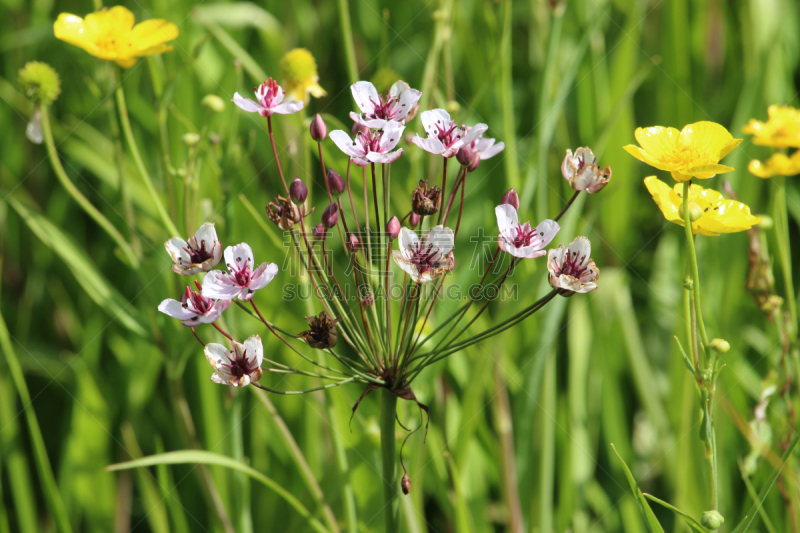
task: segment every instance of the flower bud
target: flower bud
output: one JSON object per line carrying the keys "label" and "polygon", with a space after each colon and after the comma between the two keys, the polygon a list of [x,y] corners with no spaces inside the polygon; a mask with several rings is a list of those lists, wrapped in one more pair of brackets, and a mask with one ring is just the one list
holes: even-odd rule
{"label": "flower bud", "polygon": [[683,281],[683,283],[684,289],[689,290],[693,290],[693,281],[691,277],[690,276],[686,276]]}
{"label": "flower bud", "polygon": [[397,238],[399,234],[401,229],[401,225],[397,217],[393,216],[389,221],[386,226],[386,231],[392,241]]}
{"label": "flower bud", "polygon": [[762,230],[768,230],[773,228],[774,224],[772,217],[765,215],[760,215],[761,219],[760,223],[758,224],[758,228]]}
{"label": "flower bud", "polygon": [[410,478],[407,473],[405,473],[401,480],[401,489],[404,495],[408,495],[410,493],[412,486]]}
{"label": "flower bud", "polygon": [[701,518],[701,524],[702,526],[712,530],[718,529],[725,521],[723,516],[719,512],[715,510],[705,511]]}
{"label": "flower bud", "polygon": [[472,172],[477,169],[480,164],[481,160],[479,154],[480,153],[475,153],[475,156],[474,156],[472,161],[467,167],[468,172]]}
{"label": "flower bud", "polygon": [[475,153],[469,145],[465,145],[460,148],[456,154],[456,158],[461,165],[465,166],[469,166],[473,161]]}
{"label": "flower bud", "polygon": [[324,239],[326,235],[326,229],[324,225],[320,223],[314,228],[313,233],[313,237],[316,239]]}
{"label": "flower bud", "polygon": [[334,202],[328,205],[325,209],[322,215],[322,224],[327,228],[332,228],[338,223],[339,213],[338,204]]}
{"label": "flower bud", "polygon": [[695,222],[703,216],[703,210],[697,203],[693,202],[689,202],[689,215],[691,222]]}
{"label": "flower bud", "polygon": [[356,122],[355,121],[351,130],[351,136],[355,138],[356,137],[358,133],[364,134],[368,134],[369,129],[368,127],[363,125]]}
{"label": "flower bud", "polygon": [[320,142],[326,138],[327,132],[327,127],[325,123],[320,114],[317,114],[311,122],[310,129],[310,134],[313,140],[317,142]]}
{"label": "flower bud", "polygon": [[327,183],[329,188],[332,195],[340,195],[344,192],[345,188],[345,183],[342,177],[333,169],[329,169],[326,178]]}
{"label": "flower bud", "polygon": [[419,225],[421,220],[421,216],[415,213],[412,213],[409,218],[409,224],[411,227],[415,227]]}
{"label": "flower bud", "polygon": [[371,293],[367,293],[369,294],[364,295],[361,300],[361,303],[363,307],[368,308],[374,305],[374,297]]}
{"label": "flower bud", "polygon": [[217,95],[213,94],[208,94],[202,99],[201,103],[203,106],[216,113],[220,113],[224,111],[225,107],[225,103],[223,99]]}
{"label": "flower bud", "polygon": [[201,138],[199,134],[195,133],[187,133],[182,136],[182,140],[185,145],[191,147],[196,146],[200,142]]}
{"label": "flower bud", "polygon": [[727,353],[730,349],[730,344],[723,339],[715,338],[710,341],[709,347],[714,350],[718,353],[721,354]]}
{"label": "flower bud", "polygon": [[355,234],[350,233],[348,239],[347,246],[348,250],[354,253],[358,250],[360,244],[359,240]]}
{"label": "flower bud", "polygon": [[289,193],[291,198],[296,204],[300,204],[304,203],[308,195],[308,190],[305,184],[299,178],[295,178],[291,183],[289,189]]}
{"label": "flower bud", "polygon": [[520,202],[519,197],[517,192],[512,188],[507,191],[503,196],[500,203],[505,204],[511,205],[515,210],[519,210]]}

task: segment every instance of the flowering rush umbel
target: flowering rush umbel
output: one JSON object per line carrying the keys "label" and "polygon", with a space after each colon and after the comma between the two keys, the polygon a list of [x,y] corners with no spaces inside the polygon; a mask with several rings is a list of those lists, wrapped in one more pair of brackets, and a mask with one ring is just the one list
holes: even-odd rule
{"label": "flowering rush umbel", "polygon": [[[271,119],[300,109],[304,103],[283,100],[284,90],[271,78],[256,88],[257,102],[234,95],[234,102],[244,110],[265,116],[277,175],[272,184],[276,200],[266,207],[269,220],[286,233],[296,263],[290,267],[307,275],[316,298],[314,316],[307,316],[308,330],[289,332],[273,322],[283,319],[273,306],[256,303],[275,301],[288,291],[274,288],[275,283],[292,284],[297,278],[281,272],[275,263],[257,263],[251,246],[245,243],[224,247],[224,269],[214,269],[222,246],[211,225],[204,225],[188,242],[177,238],[166,243],[177,272],[187,274],[206,272],[198,291],[187,290],[181,301],[165,300],[161,310],[193,328],[214,371],[211,381],[239,388],[249,385],[276,393],[295,394],[356,383],[363,388],[362,398],[377,389],[393,415],[397,398],[415,402],[426,412],[429,408],[417,398],[411,384],[424,369],[452,354],[492,337],[521,322],[557,296],[595,290],[598,269],[588,257],[589,241],[582,236],[567,247],[547,248],[553,243],[560,245],[558,220],[572,203],[571,199],[559,216],[533,224],[519,220],[531,212],[514,191],[494,191],[496,218],[485,223],[497,237],[490,242],[495,251],[492,259],[471,272],[472,246],[465,246],[459,260],[459,234],[469,178],[481,162],[502,153],[504,144],[486,136],[488,125],[458,122],[442,109],[423,110],[420,124],[407,124],[415,115],[421,94],[400,80],[381,96],[370,82],[360,81],[350,88],[355,100],[352,135],[341,129],[329,132],[320,114],[312,119],[308,136],[319,145],[320,175],[285,179]],[[541,273],[549,267],[552,290],[522,303],[523,309],[481,331],[472,325],[495,299],[521,259],[541,261]],[[392,175],[404,183],[408,166],[402,163],[406,127],[425,130],[410,142],[433,156],[434,175],[425,176],[404,198],[390,198]],[[284,351],[299,356],[297,366],[275,361],[262,369],[264,347],[258,334],[241,343],[224,329],[233,302],[259,322],[262,333],[286,349],[270,348],[280,360]],[[566,177],[578,192],[598,193],[610,178],[610,168],[600,169],[588,148],[581,148],[565,163]],[[451,317],[433,311],[444,296],[444,286],[474,276],[469,298]],[[281,390],[280,381],[263,374],[267,371],[304,376],[324,383],[300,390]],[[333,169],[325,163],[322,143],[330,143],[346,155],[346,167]],[[202,332],[193,327],[210,322],[226,340],[225,344],[205,343]],[[385,420],[382,442],[387,446],[394,441],[393,419]],[[394,531],[390,505],[386,530]],[[393,464],[387,464],[384,475],[394,478]],[[253,324],[243,324],[236,331],[252,331]],[[307,184],[321,184],[315,194]],[[310,198],[321,199],[312,207]]]}

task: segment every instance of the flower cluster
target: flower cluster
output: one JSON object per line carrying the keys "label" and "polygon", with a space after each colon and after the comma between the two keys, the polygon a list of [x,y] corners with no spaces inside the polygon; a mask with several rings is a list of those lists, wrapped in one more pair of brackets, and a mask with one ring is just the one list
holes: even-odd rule
{"label": "flower cluster", "polygon": [[[742,130],[744,134],[753,134],[753,144],[771,147],[776,149],[787,148],[800,148],[800,110],[787,106],[772,105],[768,109],[768,119],[765,123],[752,118]],[[776,176],[792,176],[800,174],[800,149],[789,155],[779,152],[775,153],[765,161],[751,160],[747,169],[758,178],[770,178]]]}

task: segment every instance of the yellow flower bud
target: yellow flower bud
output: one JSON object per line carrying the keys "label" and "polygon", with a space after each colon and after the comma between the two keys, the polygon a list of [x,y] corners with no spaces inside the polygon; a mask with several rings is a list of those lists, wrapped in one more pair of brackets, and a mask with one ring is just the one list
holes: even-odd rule
{"label": "yellow flower bud", "polygon": [[711,340],[709,344],[710,348],[721,354],[726,353],[730,350],[730,344],[723,339],[716,338]]}

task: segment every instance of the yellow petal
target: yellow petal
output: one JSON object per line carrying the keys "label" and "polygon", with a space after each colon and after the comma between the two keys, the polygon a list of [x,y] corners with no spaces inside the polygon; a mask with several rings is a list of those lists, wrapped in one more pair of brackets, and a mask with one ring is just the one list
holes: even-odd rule
{"label": "yellow petal", "polygon": [[179,33],[178,27],[174,24],[162,19],[152,19],[137,24],[133,29],[130,35],[130,41],[134,51],[134,55],[151,55],[168,51],[163,47],[164,43],[174,40],[178,37]]}
{"label": "yellow petal", "polygon": [[667,184],[660,180],[655,176],[646,177],[644,182],[648,190],[665,218],[669,221],[683,226],[683,220],[678,209],[678,205],[673,198],[674,192]]}
{"label": "yellow petal", "polygon": [[718,155],[729,144],[732,139],[731,134],[722,126],[716,123],[707,121],[701,121],[684,127],[680,134],[679,145],[684,148],[692,148],[706,152],[713,157]]}
{"label": "yellow petal", "polygon": [[674,165],[668,164],[663,162],[637,146],[633,145],[628,145],[623,147],[628,153],[641,161],[661,170],[669,171],[675,168]]}
{"label": "yellow petal", "polygon": [[54,24],[54,31],[55,37],[70,44],[77,46],[92,54],[96,52],[96,47],[92,39],[93,35],[88,32],[83,18],[67,13],[61,13]]}
{"label": "yellow petal", "polygon": [[674,128],[668,128],[659,126],[644,128],[637,128],[635,131],[635,137],[644,151],[657,158],[667,155],[673,151],[676,147],[677,140],[680,134],[678,130]]}
{"label": "yellow petal", "polygon": [[719,159],[723,158],[736,148],[744,139],[732,139],[724,146],[719,155]]}
{"label": "yellow petal", "polygon": [[86,15],[85,20],[85,24],[88,29],[98,35],[105,34],[116,34],[121,36],[124,32],[125,34],[133,28],[135,18],[133,13],[123,6],[115,6],[111,8],[103,8],[93,13]]}
{"label": "yellow petal", "polygon": [[679,182],[683,182],[688,181],[694,177],[690,174],[684,174],[680,172],[675,171],[671,171],[671,175],[673,179]]}
{"label": "yellow petal", "polygon": [[716,174],[725,173],[735,170],[733,167],[719,164],[712,164],[708,165],[704,165],[690,168],[687,172],[696,177],[702,179],[706,179],[700,176],[711,177]]}
{"label": "yellow petal", "polygon": [[724,200],[715,207],[711,209],[698,220],[699,225],[704,229],[711,232],[724,233],[730,233],[744,231],[749,229],[760,222],[760,217],[753,216],[750,212],[750,208],[746,205],[733,200]]}
{"label": "yellow petal", "polygon": [[125,68],[129,68],[135,65],[137,61],[137,58],[133,57],[128,57],[126,58],[119,58],[115,59],[115,61],[120,67]]}
{"label": "yellow petal", "polygon": [[312,83],[314,84],[309,85],[307,90],[312,96],[316,98],[320,98],[326,96],[327,92],[319,85],[316,83]]}

